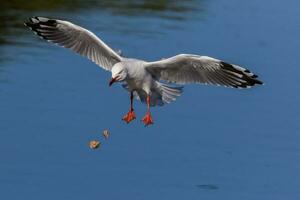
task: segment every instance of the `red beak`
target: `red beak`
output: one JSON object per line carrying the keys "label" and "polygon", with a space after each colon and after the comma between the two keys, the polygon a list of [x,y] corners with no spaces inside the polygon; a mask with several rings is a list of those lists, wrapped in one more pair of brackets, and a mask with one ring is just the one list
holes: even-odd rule
{"label": "red beak", "polygon": [[118,76],[114,78],[111,78],[110,83],[109,81],[109,86],[110,86],[117,81]]}

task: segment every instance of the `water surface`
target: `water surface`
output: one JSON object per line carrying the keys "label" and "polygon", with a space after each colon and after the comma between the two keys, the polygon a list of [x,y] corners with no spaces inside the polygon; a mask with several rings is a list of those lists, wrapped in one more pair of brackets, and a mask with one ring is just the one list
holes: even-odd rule
{"label": "water surface", "polygon": [[[285,5],[280,0],[266,1],[244,1],[232,0],[226,1],[188,0],[177,3],[171,0],[155,1],[68,1],[58,0],[46,2],[35,0],[26,3],[16,0],[1,2],[0,11],[0,155],[0,198],[5,199],[88,199],[96,198],[115,199],[259,199],[265,200],[300,199],[300,181],[298,173],[300,161],[299,134],[299,80],[298,53],[300,28],[298,22],[300,15],[298,11],[299,1],[291,0]],[[139,120],[146,113],[145,105],[135,102],[138,119],[129,125],[122,122],[120,117],[127,112],[129,105],[128,95],[120,86],[108,87],[109,74],[89,61],[65,49],[49,44],[38,38],[23,26],[23,22],[27,17],[39,15],[67,19],[93,31],[114,49],[121,49],[125,56],[151,60],[161,59],[180,53],[207,55],[245,66],[257,73],[266,84],[249,90],[237,90],[211,86],[191,85],[185,87],[184,95],[175,102],[167,106],[153,109],[155,125],[145,129]],[[101,138],[101,130],[108,128],[111,132],[110,140],[102,142],[101,150],[92,151],[88,147],[88,141]]]}

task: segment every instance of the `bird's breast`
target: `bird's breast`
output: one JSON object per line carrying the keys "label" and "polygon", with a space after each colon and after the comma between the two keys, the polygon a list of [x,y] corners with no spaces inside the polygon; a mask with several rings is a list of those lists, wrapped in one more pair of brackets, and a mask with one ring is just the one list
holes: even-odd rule
{"label": "bird's breast", "polygon": [[140,63],[132,63],[131,67],[128,67],[128,74],[127,79],[126,81],[130,90],[136,90],[145,89],[145,85],[151,85],[152,79],[151,74],[147,71],[145,69]]}
{"label": "bird's breast", "polygon": [[142,83],[143,85],[142,81],[138,80],[139,79],[129,78],[131,79],[127,79],[126,81],[130,90],[134,90],[143,88],[142,87]]}

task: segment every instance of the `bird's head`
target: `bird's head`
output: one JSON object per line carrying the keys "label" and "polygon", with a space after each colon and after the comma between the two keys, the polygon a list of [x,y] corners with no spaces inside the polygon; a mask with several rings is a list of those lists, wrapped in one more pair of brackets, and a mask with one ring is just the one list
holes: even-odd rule
{"label": "bird's head", "polygon": [[109,83],[109,85],[110,87],[113,83],[117,82],[121,82],[125,80],[127,76],[127,70],[122,63],[118,63],[114,65],[111,71],[112,75],[112,77]]}

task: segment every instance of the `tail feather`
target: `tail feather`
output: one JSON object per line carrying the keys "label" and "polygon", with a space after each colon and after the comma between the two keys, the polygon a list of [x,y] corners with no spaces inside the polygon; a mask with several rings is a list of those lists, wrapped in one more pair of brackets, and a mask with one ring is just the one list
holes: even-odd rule
{"label": "tail feather", "polygon": [[165,103],[171,103],[171,102],[176,100],[176,98],[180,96],[183,90],[183,87],[177,86],[171,86],[163,83],[157,82],[157,85],[160,91],[160,93],[162,97],[162,101]]}

